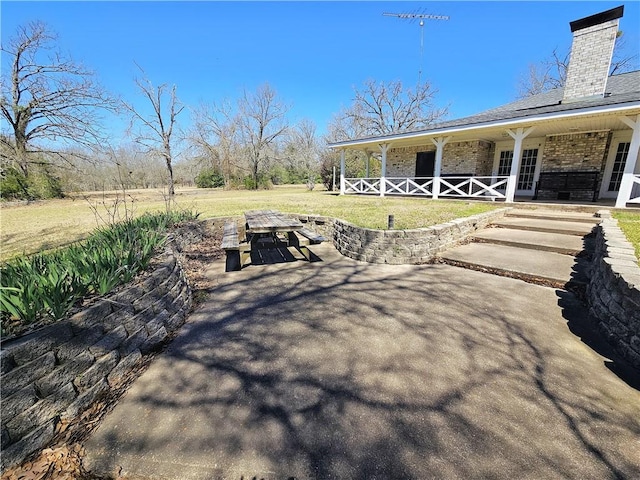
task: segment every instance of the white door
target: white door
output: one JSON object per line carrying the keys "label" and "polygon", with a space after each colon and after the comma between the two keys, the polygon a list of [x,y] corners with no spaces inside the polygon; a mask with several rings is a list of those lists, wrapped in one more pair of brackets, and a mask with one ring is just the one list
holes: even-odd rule
{"label": "white door", "polygon": [[631,132],[616,132],[612,137],[611,143],[608,154],[602,181],[600,192],[600,198],[617,198],[623,173],[625,166],[631,140]]}

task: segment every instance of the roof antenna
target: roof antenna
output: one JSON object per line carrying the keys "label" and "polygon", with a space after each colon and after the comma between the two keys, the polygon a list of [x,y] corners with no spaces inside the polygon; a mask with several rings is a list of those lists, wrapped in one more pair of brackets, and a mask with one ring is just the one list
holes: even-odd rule
{"label": "roof antenna", "polygon": [[449,20],[449,16],[427,14],[423,13],[383,13],[383,16],[391,16],[396,17],[402,19],[407,19],[413,22],[417,19],[419,19],[419,23],[421,35],[420,40],[420,60],[418,80],[418,85],[421,81],[422,69],[423,62],[424,44],[424,19],[437,20]]}

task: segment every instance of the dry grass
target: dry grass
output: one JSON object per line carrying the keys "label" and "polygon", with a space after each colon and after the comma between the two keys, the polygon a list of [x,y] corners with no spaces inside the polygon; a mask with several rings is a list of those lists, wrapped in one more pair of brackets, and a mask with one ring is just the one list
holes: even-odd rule
{"label": "dry grass", "polygon": [[[218,189],[181,189],[177,191],[175,200],[177,208],[194,210],[200,213],[200,218],[242,215],[245,210],[268,208],[293,213],[325,215],[340,218],[363,227],[376,228],[386,228],[388,215],[394,214],[396,229],[425,227],[490,210],[502,205],[485,202],[439,201],[411,198],[385,198],[361,196],[341,196],[325,191],[308,191],[304,186],[285,186],[266,191],[226,191]],[[97,219],[95,213],[99,213],[104,219],[118,216],[109,214],[119,196],[115,192],[74,195],[68,199],[54,200],[18,205],[3,204],[0,210],[1,231],[0,238],[2,249],[0,259],[4,261],[21,254],[29,254],[58,247],[82,239],[96,227],[105,225],[103,220]],[[156,190],[127,191],[126,210],[136,215],[149,211],[161,211],[165,209],[165,194]],[[125,214],[124,205],[120,205],[120,218]]]}

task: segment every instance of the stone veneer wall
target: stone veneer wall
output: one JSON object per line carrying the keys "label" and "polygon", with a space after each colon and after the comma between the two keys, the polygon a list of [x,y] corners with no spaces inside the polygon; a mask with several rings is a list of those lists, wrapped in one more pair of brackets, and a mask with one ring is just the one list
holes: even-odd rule
{"label": "stone veneer wall", "polygon": [[482,141],[467,141],[467,142],[447,143],[443,149],[442,174],[462,174],[491,175],[491,170],[493,163],[493,143]]}
{"label": "stone veneer wall", "polygon": [[452,246],[462,242],[476,231],[502,217],[511,209],[507,207],[434,226],[426,228],[407,230],[376,230],[359,227],[342,220],[325,217],[300,215],[297,216],[302,222],[308,224],[310,228],[332,240],[335,247],[340,253],[350,258],[371,263],[402,264],[422,264],[432,262],[437,254]]}
{"label": "stone veneer wall", "polygon": [[604,218],[596,229],[596,248],[591,267],[591,276],[587,291],[587,297],[591,314],[596,318],[599,328],[611,345],[636,368],[640,368],[640,268],[633,248],[619,227],[616,220],[604,213]]}
{"label": "stone veneer wall", "polygon": [[[575,134],[553,135],[547,137],[542,154],[541,172],[599,171],[597,183],[599,189],[601,182],[610,142],[611,136],[609,131],[601,131]],[[593,190],[586,190],[571,191],[571,200],[593,201]],[[553,200],[557,198],[557,191],[540,190],[537,198]]]}
{"label": "stone veneer wall", "polygon": [[386,175],[389,177],[411,177],[415,176],[416,162],[416,154],[419,152],[424,152],[435,151],[436,149],[435,144],[412,147],[403,147],[390,149],[387,155],[387,171]]}
{"label": "stone veneer wall", "polygon": [[589,171],[602,171],[605,164],[610,138],[610,131],[600,131],[585,133],[547,136],[541,157],[543,161],[541,167],[542,172]]}
{"label": "stone veneer wall", "polygon": [[48,445],[55,437],[60,423],[72,421],[115,386],[140,362],[143,356],[158,348],[169,335],[184,323],[191,301],[191,291],[180,265],[173,254],[168,249],[160,258],[154,271],[142,275],[140,281],[103,298],[67,319],[16,339],[3,342],[0,354],[2,407],[1,412],[1,470],[24,461],[26,456]]}
{"label": "stone veneer wall", "polygon": [[[491,175],[493,163],[494,143],[483,141],[468,141],[466,142],[455,142],[446,144],[443,149],[442,174],[473,174],[481,176]],[[417,152],[436,151],[435,145],[422,145],[424,146],[391,148],[387,156],[387,177],[411,177],[415,175],[416,157]]]}

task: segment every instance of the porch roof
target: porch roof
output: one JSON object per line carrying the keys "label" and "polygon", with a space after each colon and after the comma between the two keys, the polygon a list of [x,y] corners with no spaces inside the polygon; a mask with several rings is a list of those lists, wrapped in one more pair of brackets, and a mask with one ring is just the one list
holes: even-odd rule
{"label": "porch roof", "polygon": [[497,141],[511,138],[506,133],[504,129],[535,126],[534,136],[540,136],[602,130],[621,130],[629,127],[617,118],[621,115],[631,115],[640,114],[640,70],[608,77],[605,96],[591,97],[576,101],[562,103],[563,88],[556,89],[526,98],[471,116],[440,123],[428,129],[410,132],[349,140],[329,144],[331,148],[363,149],[376,147],[382,143],[390,143],[394,146],[407,146],[423,143],[431,138],[443,136],[453,136],[456,141],[476,139],[480,140]]}

